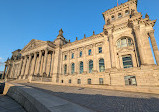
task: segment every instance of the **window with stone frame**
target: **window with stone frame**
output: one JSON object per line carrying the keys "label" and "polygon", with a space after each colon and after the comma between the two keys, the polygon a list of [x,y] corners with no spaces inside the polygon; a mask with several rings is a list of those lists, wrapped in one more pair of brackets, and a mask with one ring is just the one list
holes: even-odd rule
{"label": "window with stone frame", "polygon": [[88,79],[88,84],[91,84],[91,79]]}
{"label": "window with stone frame", "polygon": [[67,55],[65,55],[64,58],[64,60],[67,60]]}
{"label": "window with stone frame", "polygon": [[123,66],[123,68],[132,68],[133,66],[132,59],[131,55],[124,55],[126,56],[122,56]]}
{"label": "window with stone frame", "polygon": [[132,39],[127,37],[123,37],[125,38],[121,38],[117,41],[116,46],[117,44],[117,48],[121,48],[131,46],[132,44]]}
{"label": "window with stone frame", "polygon": [[115,16],[113,14],[111,17],[112,20],[115,20]]}
{"label": "window with stone frame", "polygon": [[89,73],[92,73],[93,69],[93,60],[90,60],[89,63]]}
{"label": "window with stone frame", "polygon": [[72,57],[70,58],[74,59],[74,53],[72,53]]}
{"label": "window with stone frame", "polygon": [[71,74],[74,74],[75,70],[75,65],[76,64],[72,63],[71,68]]}
{"label": "window with stone frame", "polygon": [[81,60],[80,65],[80,74],[84,73],[83,72],[83,62]]}
{"label": "window with stone frame", "polygon": [[98,47],[98,53],[102,53],[102,47]]}
{"label": "window with stone frame", "polygon": [[103,78],[99,78],[99,84],[104,84]]}
{"label": "window with stone frame", "polygon": [[71,79],[69,79],[69,83],[71,83]]}
{"label": "window with stone frame", "polygon": [[67,74],[67,65],[65,63],[64,68],[64,74]]}
{"label": "window with stone frame", "polygon": [[88,55],[92,55],[92,50],[90,48],[88,51]]}
{"label": "window with stone frame", "polygon": [[100,59],[99,62],[99,72],[104,72],[105,70],[105,68],[104,59]]}
{"label": "window with stone frame", "polygon": [[81,79],[78,79],[77,82],[77,84],[81,84]]}
{"label": "window with stone frame", "polygon": [[136,77],[137,76],[125,76],[124,79],[125,81],[125,85],[128,86],[137,86]]}
{"label": "window with stone frame", "polygon": [[61,84],[62,83],[65,81],[61,80]]}
{"label": "window with stone frame", "polygon": [[121,18],[122,16],[122,14],[120,13],[118,13],[118,18]]}
{"label": "window with stone frame", "polygon": [[129,14],[129,10],[126,10],[125,13],[125,15],[128,15]]}
{"label": "window with stone frame", "polygon": [[82,57],[82,51],[80,51],[79,56],[80,57]]}

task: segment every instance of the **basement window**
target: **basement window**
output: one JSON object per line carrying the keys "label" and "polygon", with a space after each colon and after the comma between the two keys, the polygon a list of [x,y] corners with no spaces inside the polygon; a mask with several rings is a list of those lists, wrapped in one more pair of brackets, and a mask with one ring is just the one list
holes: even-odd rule
{"label": "basement window", "polygon": [[137,76],[126,76],[124,77],[125,81],[125,85],[128,86],[137,86],[136,77]]}

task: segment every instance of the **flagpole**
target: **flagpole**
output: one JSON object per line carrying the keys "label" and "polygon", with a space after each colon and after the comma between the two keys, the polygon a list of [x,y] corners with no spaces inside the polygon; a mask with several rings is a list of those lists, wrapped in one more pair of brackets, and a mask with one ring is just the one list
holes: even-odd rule
{"label": "flagpole", "polygon": [[117,7],[118,5],[118,0],[117,1]]}

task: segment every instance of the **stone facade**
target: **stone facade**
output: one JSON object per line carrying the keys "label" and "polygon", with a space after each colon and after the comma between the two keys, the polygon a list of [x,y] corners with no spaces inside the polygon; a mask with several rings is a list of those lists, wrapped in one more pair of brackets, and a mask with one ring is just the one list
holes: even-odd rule
{"label": "stone facade", "polygon": [[[94,34],[90,37],[86,37],[84,34],[84,38],[79,41],[76,37],[76,41],[71,43],[64,38],[62,28],[59,32],[59,34],[56,39],[52,42],[50,41],[32,40],[21,50],[14,51],[12,58],[7,60],[5,69],[4,76],[8,78],[22,79],[26,79],[40,81],[49,81],[55,84],[71,84],[75,85],[84,84],[99,84],[124,86],[127,85],[150,86],[159,86],[159,52],[154,35],[154,31],[153,27],[155,24],[156,20],[150,20],[148,15],[146,14],[145,18],[142,17],[141,13],[137,11],[137,0],[130,0],[125,3],[104,12],[103,15],[105,22],[103,30],[104,31],[99,34],[92,33]],[[150,45],[151,43],[156,61],[155,65]],[[150,37],[151,42],[148,41]]]}

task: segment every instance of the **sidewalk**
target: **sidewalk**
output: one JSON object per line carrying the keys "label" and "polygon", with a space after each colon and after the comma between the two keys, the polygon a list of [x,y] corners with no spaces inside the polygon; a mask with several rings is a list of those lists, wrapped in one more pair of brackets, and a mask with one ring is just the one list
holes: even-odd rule
{"label": "sidewalk", "polygon": [[0,95],[0,112],[27,112],[22,108],[24,107],[22,107],[12,99],[10,97],[2,95]]}

